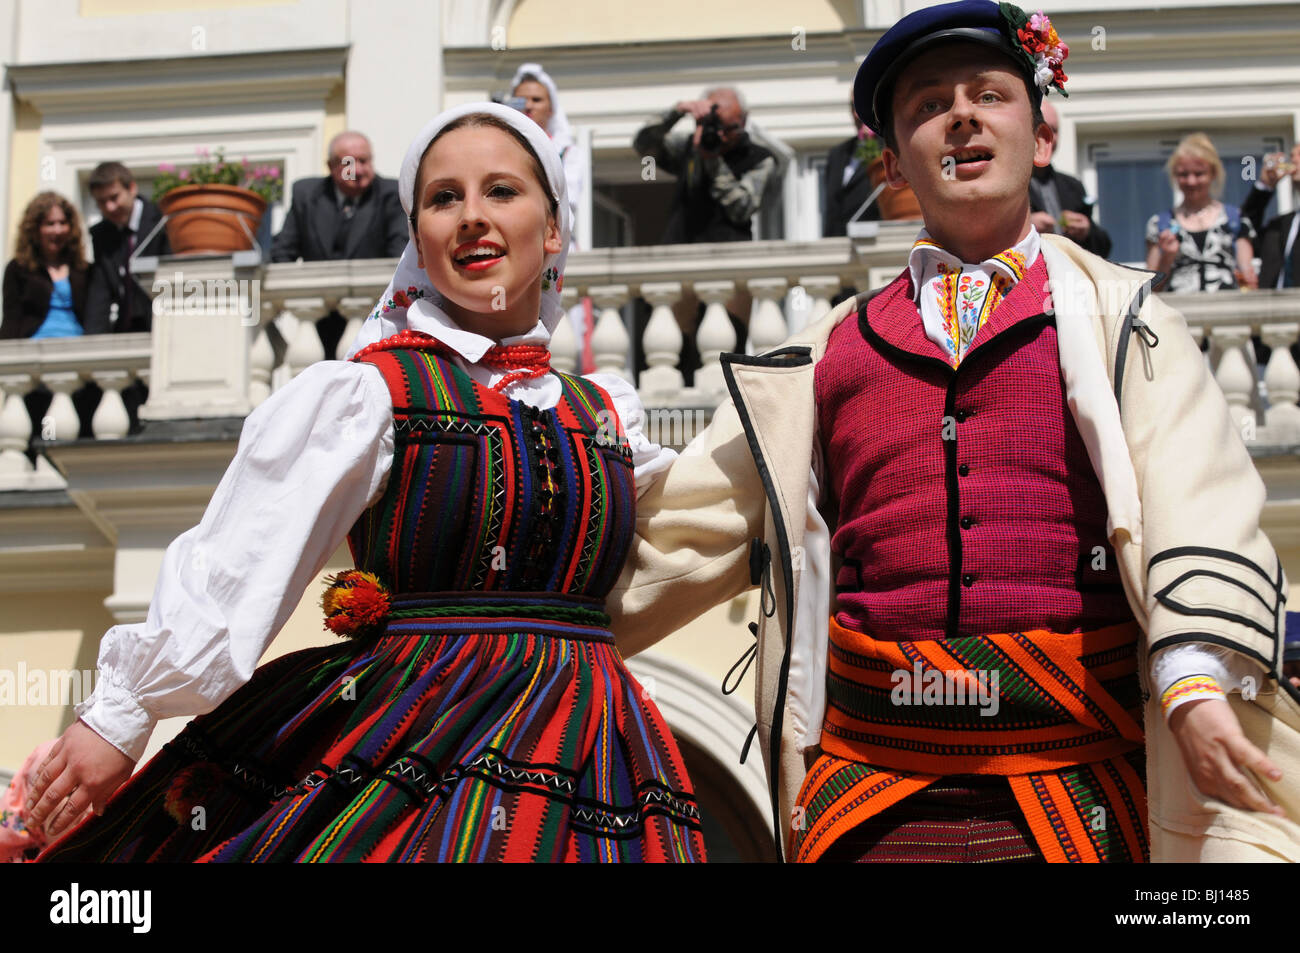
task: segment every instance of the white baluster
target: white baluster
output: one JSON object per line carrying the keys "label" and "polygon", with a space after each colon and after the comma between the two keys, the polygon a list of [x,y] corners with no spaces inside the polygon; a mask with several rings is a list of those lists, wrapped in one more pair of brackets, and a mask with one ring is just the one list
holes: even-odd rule
{"label": "white baluster", "polygon": [[1300,408],[1296,405],[1300,397],[1300,371],[1289,349],[1300,335],[1300,323],[1281,324],[1266,324],[1261,329],[1261,338],[1272,350],[1264,375],[1270,405],[1266,414],[1269,443],[1287,445],[1300,444]]}
{"label": "white baluster", "polygon": [[40,422],[41,438],[47,441],[69,441],[78,439],[80,429],[80,420],[70,395],[82,385],[81,375],[74,371],[61,371],[42,374],[42,381],[54,394],[45,418]]}
{"label": "white baluster", "polygon": [[630,298],[628,285],[595,286],[587,290],[598,312],[591,340],[596,372],[614,374],[632,383],[629,358],[631,339],[624,324],[620,309]]}
{"label": "white baluster", "polygon": [[293,327],[292,334],[285,334],[288,345],[285,362],[289,366],[291,375],[295,377],[308,366],[325,359],[324,349],[313,319],[305,318],[300,315],[319,313],[322,306],[321,299],[286,299],[282,320],[287,316],[293,319],[290,323]]}
{"label": "white baluster", "polygon": [[841,280],[837,275],[823,276],[800,277],[799,282],[804,288],[812,300],[807,322],[809,324],[816,322],[831,310],[831,301],[840,290],[842,286]]}
{"label": "white baluster", "polygon": [[1251,332],[1249,327],[1217,327],[1210,330],[1212,345],[1222,352],[1214,376],[1223,391],[1228,404],[1230,418],[1245,440],[1252,441],[1256,436],[1256,420],[1254,411],[1250,406],[1255,384],[1255,378],[1245,354],[1245,347],[1249,345]]}
{"label": "white baluster", "polygon": [[32,472],[33,468],[26,455],[31,433],[31,421],[23,397],[32,388],[32,377],[28,374],[0,374],[0,391],[2,402],[0,406],[0,481],[0,485],[5,485]]}
{"label": "white baluster", "polygon": [[648,404],[658,400],[675,400],[683,388],[683,376],[678,368],[683,341],[683,337],[672,311],[672,306],[681,296],[682,287],[680,282],[657,282],[641,285],[641,294],[652,306],[653,310],[643,338],[644,353],[648,367],[641,375],[639,389],[644,402]]}
{"label": "white baluster", "polygon": [[697,346],[702,366],[695,372],[695,386],[703,398],[713,406],[724,398],[727,389],[720,361],[720,353],[734,351],[736,346],[736,335],[724,304],[735,294],[735,282],[728,280],[695,282],[694,292],[707,305],[697,333]]}
{"label": "white baluster", "polygon": [[571,374],[575,373],[578,366],[577,352],[578,348],[577,336],[575,332],[568,313],[577,301],[576,289],[564,289],[561,293],[561,301],[563,312],[552,332],[550,346],[552,366],[557,370]]}
{"label": "white baluster", "polygon": [[125,370],[97,370],[92,372],[93,378],[102,391],[102,397],[92,417],[92,431],[96,439],[118,439],[126,436],[130,428],[130,417],[120,392],[130,383],[130,373]]}
{"label": "white baluster", "polygon": [[274,350],[269,337],[266,324],[252,329],[252,341],[249,360],[249,398],[251,406],[256,408],[271,395],[271,377],[275,362]]}
{"label": "white baluster", "polygon": [[757,354],[775,347],[782,343],[789,335],[787,323],[779,303],[789,285],[785,278],[762,278],[748,280],[747,286],[756,300],[749,328],[750,351]]}
{"label": "white baluster", "polygon": [[347,322],[337,347],[336,358],[343,361],[360,332],[364,322],[374,309],[375,301],[368,297],[351,296],[343,298],[338,305],[339,312],[346,318]]}

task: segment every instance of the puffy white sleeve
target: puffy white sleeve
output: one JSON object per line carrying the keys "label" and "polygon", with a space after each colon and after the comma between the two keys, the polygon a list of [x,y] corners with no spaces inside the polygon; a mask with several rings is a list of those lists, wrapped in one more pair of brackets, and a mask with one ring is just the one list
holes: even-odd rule
{"label": "puffy white sleeve", "polygon": [[606,391],[613,402],[633,454],[634,474],[638,497],[649,487],[655,475],[667,470],[677,455],[676,451],[663,447],[652,441],[645,431],[646,415],[641,401],[633,386],[615,374],[595,373],[584,377]]}
{"label": "puffy white sleeve", "polygon": [[129,757],[139,760],[157,719],[208,712],[249,680],[263,653],[357,518],[382,493],[392,463],[393,437],[391,397],[379,372],[370,365],[330,361],[312,365],[247,417],[235,456],[198,525],[175,539],[166,550],[146,622],[112,627],[101,642],[97,688],[76,710],[84,722]]}

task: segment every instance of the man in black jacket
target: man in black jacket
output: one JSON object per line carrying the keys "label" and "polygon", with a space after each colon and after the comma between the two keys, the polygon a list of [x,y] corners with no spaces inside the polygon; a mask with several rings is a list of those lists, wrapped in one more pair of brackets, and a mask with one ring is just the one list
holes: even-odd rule
{"label": "man in black jacket", "polygon": [[[1080,181],[1049,166],[1035,167],[1030,185],[1031,221],[1040,233],[1058,233],[1063,234],[1088,251],[1105,258],[1110,254],[1112,242],[1107,232],[1092,219],[1093,208]],[[1042,105],[1043,118],[1052,129],[1054,141],[1059,129],[1059,117],[1054,107],[1045,101]]]}
{"label": "man in black jacket", "polygon": [[[103,162],[92,171],[87,187],[104,217],[90,229],[94,262],[87,290],[85,328],[87,333],[151,331],[152,296],[129,273],[129,259],[161,219],[161,211],[153,202],[138,195],[138,188],[130,171],[119,162]],[[168,255],[171,251],[165,231],[160,230],[139,253],[146,256]]]}
{"label": "man in black jacket", "polygon": [[1289,170],[1294,195],[1300,196],[1300,143],[1291,150],[1289,159],[1285,154],[1277,153],[1266,156],[1261,174],[1241,208],[1242,216],[1250,221],[1257,233],[1255,249],[1262,262],[1259,277],[1259,289],[1276,289],[1300,286],[1300,215],[1295,211],[1275,217],[1265,224],[1265,212],[1271,200],[1275,186]]}
{"label": "man in black jacket", "polygon": [[399,257],[408,241],[407,223],[401,205],[396,181],[377,176],[373,170],[371,145],[364,135],[349,131],[336,135],[329,145],[328,176],[300,180],[293,185],[291,203],[282,230],[272,239],[271,262],[311,261]]}
{"label": "man in black jacket", "polygon": [[[823,237],[846,236],[848,222],[875,189],[867,172],[870,163],[863,160],[861,154],[866,136],[874,136],[861,121],[851,101],[851,113],[857,134],[834,146],[828,153],[824,176],[825,207],[823,211]],[[859,221],[874,221],[880,218],[879,206],[873,202],[859,217]]]}
{"label": "man in black jacket", "polygon": [[[707,91],[704,99],[679,102],[659,119],[638,131],[633,146],[641,157],[652,156],[659,167],[676,176],[678,186],[671,217],[663,239],[664,244],[752,240],[751,218],[761,205],[769,180],[777,168],[776,158],[768,150],[754,142],[745,130],[747,112],[737,91],[728,87]],[[719,138],[714,150],[701,143],[702,129],[716,106]],[[693,132],[669,132],[685,115],[691,115],[697,123]]]}

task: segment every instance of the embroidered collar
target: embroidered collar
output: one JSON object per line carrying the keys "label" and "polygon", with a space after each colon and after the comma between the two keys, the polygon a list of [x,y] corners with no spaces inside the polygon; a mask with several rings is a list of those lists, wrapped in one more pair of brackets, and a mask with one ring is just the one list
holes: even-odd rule
{"label": "embroidered collar", "polygon": [[[1039,255],[1040,241],[1037,231],[1031,226],[1027,236],[1010,249],[974,265],[964,263],[937,243],[923,227],[909,253],[908,266],[911,276],[914,301],[919,303],[921,291],[925,284],[939,274],[955,268],[958,272],[964,268],[985,267],[1002,274],[1015,283],[1034,265]],[[1007,253],[1014,252],[1024,257],[1021,263]]]}

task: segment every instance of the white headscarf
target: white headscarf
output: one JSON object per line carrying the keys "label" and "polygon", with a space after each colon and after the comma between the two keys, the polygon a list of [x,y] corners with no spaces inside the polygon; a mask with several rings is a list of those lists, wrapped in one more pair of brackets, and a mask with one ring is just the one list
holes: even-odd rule
{"label": "white headscarf", "polygon": [[547,90],[550,98],[551,114],[548,123],[547,130],[558,152],[563,153],[565,149],[574,144],[574,139],[567,115],[560,104],[556,84],[540,65],[535,63],[524,63],[517,69],[510,84],[511,96],[521,83],[529,79],[533,79],[542,84]]}
{"label": "white headscarf", "polygon": [[399,197],[407,215],[409,240],[392,279],[346,355],[349,360],[362,348],[406,329],[408,307],[417,308],[426,315],[431,314],[454,326],[455,322],[446,314],[443,297],[417,263],[416,234],[409,220],[414,203],[415,178],[420,162],[429,144],[445,126],[466,115],[481,113],[496,117],[520,132],[533,148],[540,160],[557,207],[556,216],[561,235],[560,252],[545,255],[540,283],[542,288],[539,319],[549,333],[565,312],[560,303],[560,293],[572,226],[563,165],[553,142],[537,123],[518,111],[500,104],[482,102],[462,105],[443,112],[422,128],[407,150],[398,179]]}

